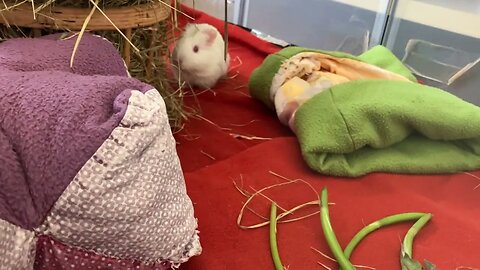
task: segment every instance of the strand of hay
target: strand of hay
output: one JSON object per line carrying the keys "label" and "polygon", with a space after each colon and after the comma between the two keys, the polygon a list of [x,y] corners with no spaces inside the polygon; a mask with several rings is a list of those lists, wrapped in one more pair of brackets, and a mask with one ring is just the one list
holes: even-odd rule
{"label": "strand of hay", "polygon": [[214,158],[211,154],[209,154],[206,152],[202,150],[200,150],[201,153],[209,158],[213,160],[216,160],[215,156]]}
{"label": "strand of hay", "polygon": [[[299,210],[311,205],[317,206],[318,207],[320,203],[320,196],[313,187],[306,181],[302,179],[290,179],[274,172],[269,171],[269,173],[286,181],[284,182],[268,186],[263,188],[259,190],[250,187],[254,192],[252,194],[242,188],[237,184],[235,180],[233,182],[234,186],[241,194],[247,198],[247,201],[243,203],[242,207],[237,218],[237,224],[240,228],[245,229],[253,229],[268,226],[271,220],[261,215],[249,208],[249,203],[257,196],[261,196],[263,197],[272,203],[278,206],[283,212],[277,216],[276,222],[281,223],[286,223],[293,222],[305,219],[313,216],[317,216],[320,212],[319,210],[300,217],[283,220],[282,219],[287,216],[292,214]],[[314,193],[318,199],[313,201],[307,202],[297,206],[293,207],[290,209],[286,209],[278,205],[278,203],[269,197],[262,193],[265,191],[274,188],[299,182],[307,185]],[[243,225],[242,223],[244,212],[246,209],[250,211],[254,214],[266,221],[251,225]],[[243,178],[241,174],[240,179],[243,184]],[[328,204],[334,205],[334,203],[330,203]]]}
{"label": "strand of hay", "polygon": [[200,115],[196,115],[196,118],[198,118],[218,128],[222,130],[229,131],[233,130],[230,128],[221,127],[221,126],[206,118]]}
{"label": "strand of hay", "polygon": [[258,120],[254,119],[246,123],[242,124],[236,124],[232,123],[230,124],[231,126],[240,127],[244,127],[249,125],[255,122],[260,121]]}
{"label": "strand of hay", "polygon": [[324,268],[324,269],[329,270],[333,270],[331,268],[322,263],[317,261],[317,265],[318,264]]}
{"label": "strand of hay", "polygon": [[[333,262],[338,262],[335,259],[325,254],[319,250],[313,247],[310,247],[312,250],[329,260]],[[368,269],[375,270],[376,268],[368,266],[362,265],[354,265],[356,264],[352,265],[358,268],[363,268]],[[320,264],[322,263],[318,262],[316,262]]]}
{"label": "strand of hay", "polygon": [[[97,3],[98,5],[99,0],[96,0],[95,5],[95,6],[91,11],[85,20],[82,26],[82,28],[78,35],[78,36],[74,45],[74,48],[71,56],[70,63],[70,67],[73,67],[74,57],[75,59],[76,52],[80,43],[82,37],[90,20],[94,13],[97,8]],[[35,8],[33,12],[33,13],[35,17]]]}
{"label": "strand of hay", "polygon": [[243,134],[230,133],[231,136],[237,139],[255,140],[272,140],[272,138],[263,137],[253,136],[241,135]]}
{"label": "strand of hay", "polygon": [[[176,84],[169,75],[168,52],[168,46],[175,41],[175,33],[178,29],[173,15],[172,21],[166,20],[150,27],[132,29],[131,34],[131,45],[127,40],[124,33],[120,31],[97,31],[93,32],[112,42],[119,52],[123,52],[126,46],[133,48],[130,55],[129,64],[129,71],[132,76],[155,87],[165,100],[170,123],[174,131],[182,127],[183,121],[197,112],[194,108],[186,108],[183,103],[184,93],[181,88],[176,88]],[[175,12],[190,17],[169,4],[170,0],[99,0],[98,5],[92,0],[16,0],[7,1],[3,0],[0,4],[0,20],[2,16],[2,11],[8,10],[31,1],[32,3],[32,16],[46,16],[40,12],[55,6],[81,8],[91,9],[95,8],[101,12],[102,9],[151,4],[160,2],[171,7]],[[70,33],[70,37],[73,32],[68,29],[32,29],[14,26],[10,21],[0,25],[0,42],[11,38],[24,37],[32,37],[45,34],[64,32]],[[89,23],[87,17],[84,25]],[[81,40],[81,36],[76,39]]]}
{"label": "strand of hay", "polygon": [[[477,176],[471,173],[465,172],[462,173],[470,176],[478,180],[480,180],[480,177]],[[476,185],[473,189],[474,190],[480,187],[480,184]]]}

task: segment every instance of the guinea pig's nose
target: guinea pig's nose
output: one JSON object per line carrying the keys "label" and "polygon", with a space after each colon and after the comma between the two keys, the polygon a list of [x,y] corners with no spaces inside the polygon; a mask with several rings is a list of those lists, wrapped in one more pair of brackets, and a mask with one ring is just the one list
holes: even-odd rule
{"label": "guinea pig's nose", "polygon": [[177,61],[178,65],[181,66],[183,62],[183,58],[178,58]]}

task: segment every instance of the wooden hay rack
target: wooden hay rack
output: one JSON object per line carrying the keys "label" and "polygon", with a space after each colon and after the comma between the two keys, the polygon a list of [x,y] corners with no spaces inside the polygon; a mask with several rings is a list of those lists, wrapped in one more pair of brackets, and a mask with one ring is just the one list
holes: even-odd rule
{"label": "wooden hay rack", "polygon": [[[33,30],[34,36],[39,36],[42,29],[63,29],[73,31],[80,31],[92,8],[83,8],[60,6],[48,6],[39,11],[34,13],[30,2],[15,4],[7,2],[7,8],[0,9],[0,24],[29,28]],[[132,29],[145,28],[153,26],[169,18],[171,13],[171,8],[166,3],[158,2],[128,6],[102,9],[104,13],[103,15],[97,8],[91,17],[86,29],[88,31],[114,31],[121,30],[129,41],[132,42]],[[131,46],[129,42],[124,42],[122,54],[127,66],[130,67],[131,53]],[[150,43],[150,48],[154,48],[156,41],[153,34]],[[149,50],[148,55],[149,61],[151,62],[155,50]],[[151,65],[148,64],[146,72],[148,78],[151,74]]]}

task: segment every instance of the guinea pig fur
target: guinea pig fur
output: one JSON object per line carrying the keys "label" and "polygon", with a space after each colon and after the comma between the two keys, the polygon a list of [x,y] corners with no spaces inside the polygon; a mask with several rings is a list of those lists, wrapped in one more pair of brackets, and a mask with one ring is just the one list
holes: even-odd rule
{"label": "guinea pig fur", "polygon": [[219,79],[226,76],[230,62],[230,57],[228,54],[226,61],[224,57],[224,49],[225,43],[222,36],[214,26],[207,24],[188,24],[185,29],[182,35],[175,45],[172,54],[172,65],[176,79],[183,83],[190,85],[192,87],[207,89],[215,86]]}

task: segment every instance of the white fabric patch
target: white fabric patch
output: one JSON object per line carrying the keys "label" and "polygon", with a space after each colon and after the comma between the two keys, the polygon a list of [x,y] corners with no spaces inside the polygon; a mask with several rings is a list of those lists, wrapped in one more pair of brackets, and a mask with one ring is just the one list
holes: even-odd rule
{"label": "white fabric patch", "polygon": [[56,203],[38,232],[49,235],[69,245],[78,247],[111,257],[140,260],[146,262],[169,261],[175,264],[186,262],[191,256],[199,255],[202,251],[197,233],[197,222],[194,216],[193,204],[187,194],[183,175],[176,151],[176,144],[170,129],[164,101],[157,90],[153,89],[144,94],[138,91],[132,91],[126,113],[119,126],[113,130],[112,134],[86,163]]}
{"label": "white fabric patch", "polygon": [[28,270],[33,269],[33,265],[35,260],[35,256],[36,238],[33,232],[22,228],[0,219],[0,270]]}

